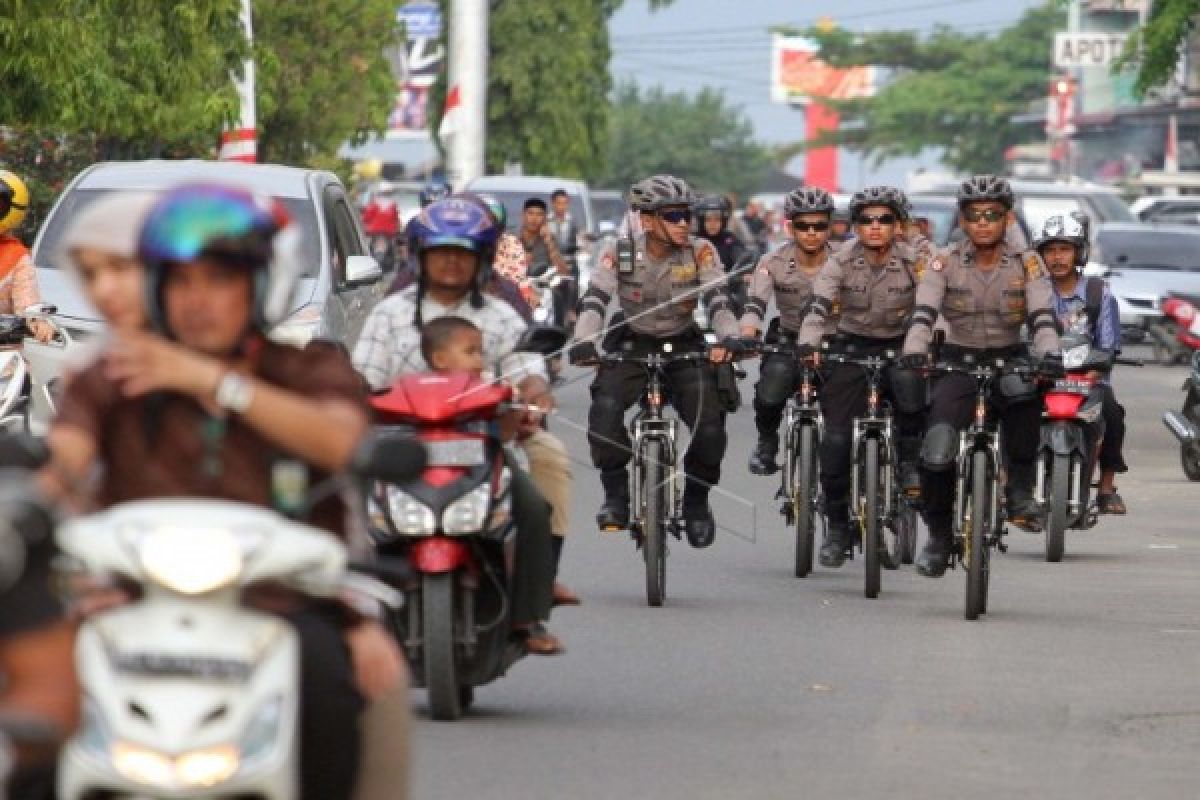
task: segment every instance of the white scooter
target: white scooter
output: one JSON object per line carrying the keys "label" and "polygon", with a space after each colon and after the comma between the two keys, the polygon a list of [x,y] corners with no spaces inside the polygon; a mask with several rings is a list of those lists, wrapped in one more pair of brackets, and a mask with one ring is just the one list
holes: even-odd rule
{"label": "white scooter", "polygon": [[[283,618],[243,606],[242,591],[250,585],[266,582],[285,585],[314,597],[332,597],[349,587],[393,607],[403,603],[402,596],[379,582],[348,572],[345,546],[332,535],[261,508],[223,501],[188,498],[136,501],[63,524],[57,540],[69,563],[88,576],[121,578],[141,585],[144,596],[131,604],[91,615],[79,630],[75,656],[84,700],[81,726],[59,759],[58,796],[61,800],[244,797],[265,800],[290,800],[298,795],[299,638]],[[376,464],[361,471],[379,478],[408,480],[424,466],[407,441],[396,456],[370,456]]]}

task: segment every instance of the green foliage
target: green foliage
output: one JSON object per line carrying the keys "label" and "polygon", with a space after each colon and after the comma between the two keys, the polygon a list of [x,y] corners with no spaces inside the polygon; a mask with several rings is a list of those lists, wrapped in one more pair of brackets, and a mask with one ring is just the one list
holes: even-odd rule
{"label": "green foliage", "polygon": [[1047,95],[1054,31],[1062,29],[1066,17],[1054,1],[1027,11],[1015,25],[994,36],[966,35],[943,27],[924,40],[911,33],[852,34],[842,29],[824,31],[814,28],[802,32],[819,43],[821,58],[839,66],[880,65],[894,69],[893,79],[872,98],[832,103],[843,115],[843,128],[819,140],[781,149],[778,157],[785,159],[808,146],[833,143],[868,154],[877,163],[894,156],[914,155],[926,148],[942,148],[946,164],[965,171],[999,170],[1005,150],[1041,132],[1011,124],[1013,116],[1028,111],[1032,102]]}
{"label": "green foliage", "polygon": [[1157,0],[1153,4],[1145,25],[1139,28],[1127,42],[1123,57],[1114,67],[1114,71],[1119,71],[1132,64],[1137,65],[1137,76],[1134,88],[1135,93],[1141,98],[1149,90],[1167,83],[1177,67],[1181,54],[1189,35],[1196,29],[1200,15],[1196,0]]}
{"label": "green foliage", "polygon": [[756,189],[770,163],[766,151],[753,141],[752,125],[739,108],[727,105],[723,93],[707,88],[692,96],[682,92],[667,93],[659,86],[644,91],[629,83],[618,88],[612,117],[606,170],[601,177],[603,185],[625,187],[649,175],[666,172],[684,178],[699,189],[746,194]]}
{"label": "green foliage", "polygon": [[386,47],[397,45],[401,31],[396,19],[397,0],[255,0],[254,17],[258,90],[259,156],[262,161],[301,164],[325,163],[345,140],[362,141],[369,133],[383,131],[395,97],[396,83],[383,53]]}
{"label": "green foliage", "polygon": [[[488,136],[485,158],[488,172],[500,172],[508,162],[519,162],[526,173],[592,179],[604,173],[611,104],[610,52],[607,22],[626,0],[505,0],[493,3],[489,19]],[[436,136],[444,104],[447,78],[444,74],[430,92],[430,125]],[[651,10],[669,6],[674,0],[646,0]],[[439,0],[444,12],[447,8],[446,0]]]}

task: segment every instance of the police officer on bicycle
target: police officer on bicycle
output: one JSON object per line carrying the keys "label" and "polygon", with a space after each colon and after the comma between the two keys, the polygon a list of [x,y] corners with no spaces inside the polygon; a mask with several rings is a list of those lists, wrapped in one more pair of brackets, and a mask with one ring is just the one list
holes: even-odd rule
{"label": "police officer on bicycle", "polygon": [[[799,356],[809,358],[826,334],[831,317],[837,317],[837,339],[854,355],[869,356],[900,349],[914,307],[917,287],[925,268],[925,261],[900,235],[909,204],[903,192],[890,186],[874,186],[854,194],[849,208],[857,238],[835,251],[822,268],[814,285],[811,310],[801,324]],[[856,365],[840,364],[831,370],[821,391],[822,412],[826,428],[821,443],[820,464],[828,531],[819,556],[822,566],[840,568],[852,543],[848,526],[848,512],[853,421],[866,412],[866,374]],[[901,480],[907,492],[915,493],[920,487],[916,467],[926,390],[924,378],[914,371],[890,368],[886,382],[896,416]]]}
{"label": "police officer on bicycle", "polygon": [[[981,360],[1024,356],[1026,350],[1021,341],[1021,326],[1028,325],[1035,353],[1045,357],[1046,367],[1062,366],[1051,289],[1041,257],[1035,250],[1015,251],[1004,237],[1015,194],[1007,180],[993,175],[977,175],[961,183],[957,198],[965,239],[947,248],[932,262],[918,290],[912,325],[905,340],[903,362],[914,369],[927,364],[935,324],[946,333],[941,356],[957,360],[969,355]],[[976,386],[971,377],[951,372],[939,378],[933,386],[928,424],[921,451],[923,514],[931,536],[916,563],[920,574],[936,578],[944,573],[952,554],[952,517],[955,495],[955,468],[960,432],[971,422]],[[1011,374],[999,380],[993,399],[1003,422],[1008,471],[1008,518],[1023,528],[1036,525],[1037,512],[1032,496],[1041,409],[1035,385]]]}
{"label": "police officer on bicycle", "polygon": [[[834,252],[829,243],[835,203],[831,195],[821,188],[800,187],[785,197],[784,210],[792,239],[762,258],[751,276],[749,294],[740,322],[742,337],[756,337],[762,329],[770,300],[774,297],[779,315],[768,328],[765,339],[769,343],[796,344],[805,314],[809,307],[817,274]],[[799,376],[795,359],[783,353],[770,353],[763,356],[754,402],[758,441],[749,461],[749,471],[760,476],[778,472],[779,428],[787,400],[795,390]]]}
{"label": "police officer on bicycle", "polygon": [[[725,287],[725,271],[713,244],[689,235],[694,195],[687,183],[671,175],[656,175],[632,186],[629,205],[639,213],[643,235],[619,240],[603,251],[586,293],[580,299],[575,343],[570,350],[571,363],[589,365],[601,360],[595,343],[615,294],[625,318],[615,322],[603,341],[606,349],[641,355],[659,350],[669,342],[674,353],[702,352],[706,341],[692,319],[697,302],[705,302],[721,344],[711,349],[708,364],[681,362],[667,369],[671,400],[691,430],[691,442],[683,462],[687,480],[683,498],[682,513],[689,542],[696,547],[709,547],[715,536],[715,522],[708,503],[709,489],[719,481],[721,463],[726,447],[725,416],[728,400],[718,391],[717,370],[738,348],[737,325]],[[606,499],[596,519],[601,529],[626,528],[630,518],[627,465],[631,457],[630,442],[624,423],[624,411],[637,400],[645,385],[643,368],[633,364],[601,365],[592,384],[588,434],[593,462],[600,471]]]}

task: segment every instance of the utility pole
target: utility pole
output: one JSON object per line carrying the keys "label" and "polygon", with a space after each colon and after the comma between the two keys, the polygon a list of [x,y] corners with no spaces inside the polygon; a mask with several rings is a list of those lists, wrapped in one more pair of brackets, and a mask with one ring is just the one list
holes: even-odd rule
{"label": "utility pole", "polygon": [[486,120],[489,0],[450,0],[447,104],[441,134],[448,139],[447,178],[454,190],[461,190],[472,180],[483,175],[486,138]]}
{"label": "utility pole", "polygon": [[241,77],[235,74],[233,78],[240,102],[239,120],[235,127],[226,129],[221,136],[221,143],[218,159],[223,160],[253,163],[257,160],[256,105],[255,93],[256,89],[255,63],[253,57],[253,37],[251,0],[242,0],[241,21],[249,53],[243,64]]}

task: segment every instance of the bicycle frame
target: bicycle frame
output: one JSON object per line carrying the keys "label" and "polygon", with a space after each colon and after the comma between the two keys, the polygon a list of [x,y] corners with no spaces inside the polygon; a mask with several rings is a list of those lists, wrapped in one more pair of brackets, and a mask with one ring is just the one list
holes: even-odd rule
{"label": "bicycle frame", "polygon": [[994,381],[994,372],[975,370],[969,373],[976,377],[977,387],[972,422],[969,427],[960,433],[959,452],[956,467],[956,487],[954,516],[955,526],[954,533],[959,545],[960,558],[968,558],[969,526],[978,522],[969,519],[967,497],[972,478],[971,469],[974,454],[982,450],[987,453],[990,483],[994,487],[988,504],[988,546],[999,545],[1002,535],[999,520],[999,492],[995,490],[995,479],[999,472],[1000,434],[997,425],[989,422],[988,401]]}
{"label": "bicycle frame", "polygon": [[870,437],[880,439],[880,462],[883,503],[880,513],[882,520],[890,519],[894,511],[894,472],[892,467],[895,463],[894,438],[894,423],[890,409],[882,398],[882,375],[891,360],[886,357],[874,356],[854,362],[865,370],[868,383],[866,415],[855,419],[852,430],[851,513],[861,520],[865,497],[861,481],[863,442]]}
{"label": "bicycle frame", "polygon": [[679,507],[680,495],[676,473],[676,448],[678,420],[676,416],[663,414],[666,404],[665,387],[663,371],[668,361],[655,353],[646,360],[648,379],[641,403],[642,407],[632,420],[632,448],[634,454],[632,476],[635,517],[634,525],[639,525],[644,517],[647,491],[653,487],[646,487],[644,479],[645,445],[648,441],[657,440],[662,441],[665,472],[663,479],[667,490],[667,507],[672,510],[672,519],[676,516]]}

